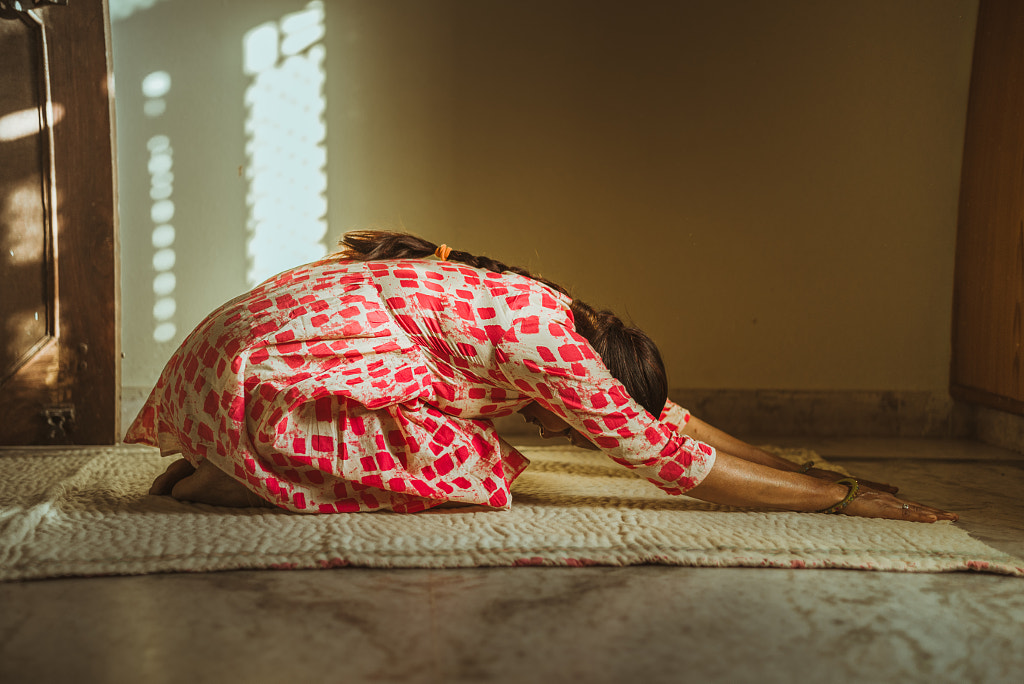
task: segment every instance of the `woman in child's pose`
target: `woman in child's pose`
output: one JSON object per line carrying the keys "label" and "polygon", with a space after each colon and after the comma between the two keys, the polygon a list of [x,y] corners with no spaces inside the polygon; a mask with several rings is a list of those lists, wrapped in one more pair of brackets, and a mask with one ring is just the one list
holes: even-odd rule
{"label": "woman in child's pose", "polygon": [[475,504],[498,508],[511,506],[510,487],[528,461],[495,433],[490,419],[519,412],[547,437],[566,436],[576,445],[597,449],[671,494],[685,494],[716,503],[798,511],[820,511],[931,522],[956,515],[897,498],[883,485],[864,486],[815,469],[808,472],[712,429],[667,400],[667,382],[658,350],[647,336],[605,311],[597,312],[556,285],[496,261],[447,248],[405,233],[353,232],[343,238],[344,251],[280,274],[211,313],[189,336],[172,357],[125,439],[183,455],[154,482],[151,492],[190,501],[237,506],[271,505],[297,512],[418,511],[446,504]]}

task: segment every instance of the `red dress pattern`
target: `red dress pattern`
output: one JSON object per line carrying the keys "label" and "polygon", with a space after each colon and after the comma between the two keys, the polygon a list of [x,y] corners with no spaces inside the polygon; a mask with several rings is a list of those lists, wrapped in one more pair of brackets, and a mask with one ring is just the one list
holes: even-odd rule
{"label": "red dress pattern", "polygon": [[169,361],[124,441],[158,446],[164,454],[181,453],[193,466],[207,458],[262,498],[288,510],[300,512],[418,511],[449,501],[507,508],[511,502],[509,487],[529,462],[496,434],[490,419],[510,414],[534,400],[557,414],[615,460],[672,494],[681,494],[699,483],[714,464],[714,449],[675,432],[684,417],[669,404],[664,422],[649,415],[608,372],[587,341],[575,333],[568,299],[537,281],[510,273],[498,274],[455,263],[426,260],[351,262],[336,255],[284,272],[214,311],[190,334]]}

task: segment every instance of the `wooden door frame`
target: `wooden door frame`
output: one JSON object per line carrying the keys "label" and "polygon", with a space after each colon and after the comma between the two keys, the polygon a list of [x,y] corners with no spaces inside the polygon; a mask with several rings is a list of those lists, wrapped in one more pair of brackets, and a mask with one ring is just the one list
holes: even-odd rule
{"label": "wooden door frame", "polygon": [[[3,433],[2,444],[115,444],[120,438],[120,363],[119,246],[116,186],[116,152],[109,14],[106,0],[73,0],[66,6],[43,7],[33,10],[45,26],[51,101],[62,106],[64,118],[52,128],[54,203],[51,218],[55,232],[57,329],[54,341],[0,386],[0,416],[10,425],[18,415],[27,427]],[[48,438],[43,410],[56,405],[73,408],[73,420],[65,421],[63,435]]]}
{"label": "wooden door frame", "polygon": [[965,137],[960,190],[954,286],[950,394],[958,400],[1024,416],[1024,207],[1023,172],[1021,163],[1024,141],[1020,120],[1024,113],[1024,55],[1019,51],[1024,34],[1024,10],[1017,0],[981,0],[979,5]]}

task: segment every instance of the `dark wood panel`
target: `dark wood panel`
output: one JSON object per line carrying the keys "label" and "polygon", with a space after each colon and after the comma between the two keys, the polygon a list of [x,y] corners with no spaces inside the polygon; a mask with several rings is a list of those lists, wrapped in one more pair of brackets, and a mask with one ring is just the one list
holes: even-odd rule
{"label": "dark wood panel", "polygon": [[54,102],[65,106],[65,124],[54,129],[58,221],[58,267],[62,336],[66,336],[67,368],[73,377],[70,394],[76,410],[76,444],[115,443],[119,438],[120,349],[119,322],[119,283],[116,199],[111,50],[108,18],[104,0],[75,0],[66,7],[47,8],[49,36],[52,43],[50,77]]}
{"label": "dark wood panel", "polygon": [[0,319],[2,326],[0,349],[0,381],[9,378],[50,340],[53,334],[52,237],[49,218],[50,152],[49,130],[46,124],[47,104],[45,73],[46,58],[41,25],[30,18],[16,15],[0,22],[0,62],[6,70],[22,74],[20,79],[8,79],[0,92],[0,185],[5,190],[0,197]]}
{"label": "dark wood panel", "polygon": [[[105,3],[101,0],[74,0],[65,7],[43,7],[34,12],[43,21],[48,58],[50,94],[54,111],[63,113],[53,127],[53,204],[50,218],[55,231],[56,295],[55,340],[0,386],[0,444],[44,444],[49,443],[110,444],[118,440],[119,363],[117,238],[109,32]],[[5,88],[24,76],[5,69],[0,76],[0,87]],[[46,414],[58,416],[59,431],[51,429]],[[0,194],[10,190],[0,186]]]}
{"label": "dark wood panel", "polygon": [[1024,405],[1024,376],[1021,369],[1024,334],[1022,311],[1024,300],[1024,112],[1024,3],[1008,0],[982,0],[979,10],[963,161],[957,241],[951,386],[965,399],[1016,412]]}

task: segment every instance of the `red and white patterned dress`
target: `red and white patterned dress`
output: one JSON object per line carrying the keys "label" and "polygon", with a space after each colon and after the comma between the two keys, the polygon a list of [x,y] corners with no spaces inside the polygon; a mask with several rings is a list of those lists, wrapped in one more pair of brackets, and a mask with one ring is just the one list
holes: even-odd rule
{"label": "red and white patterned dress", "polygon": [[507,508],[511,502],[509,487],[529,461],[497,436],[490,419],[510,414],[534,400],[563,418],[617,462],[636,471],[669,493],[680,494],[698,484],[714,464],[714,449],[677,433],[673,428],[689,418],[683,408],[667,405],[664,422],[649,415],[609,373],[587,341],[575,333],[569,299],[536,281],[510,273],[497,274],[456,263],[425,260],[355,262],[334,255],[283,273],[213,311],[188,337],[171,358],[124,441],[158,446],[164,454],[181,453],[193,466],[207,458],[265,500],[296,512],[419,511],[449,501]]}

